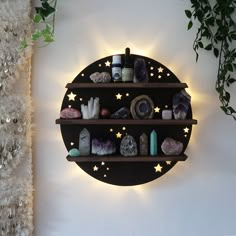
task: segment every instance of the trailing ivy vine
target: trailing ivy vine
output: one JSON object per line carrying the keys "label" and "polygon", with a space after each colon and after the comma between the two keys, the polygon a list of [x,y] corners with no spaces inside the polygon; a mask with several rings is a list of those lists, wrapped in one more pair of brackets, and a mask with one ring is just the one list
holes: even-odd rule
{"label": "trailing ivy vine", "polygon": [[35,7],[35,12],[33,17],[33,21],[35,28],[31,36],[31,40],[29,43],[25,38],[22,42],[21,45],[21,49],[26,49],[29,45],[33,45],[33,43],[40,40],[47,45],[48,44],[54,41],[55,16],[56,10],[57,0],[40,0],[41,5],[39,7]]}
{"label": "trailing ivy vine", "polygon": [[235,76],[236,64],[236,51],[235,47],[236,33],[236,24],[234,18],[235,16],[236,0],[191,0],[191,9],[185,10],[185,14],[189,19],[188,26],[188,30],[191,29],[195,20],[200,22],[193,45],[193,49],[196,54],[196,62],[198,59],[198,49],[204,49],[212,52],[219,61],[218,66],[217,78],[216,81],[215,88],[218,93],[221,105],[220,106],[226,115],[232,116],[236,121],[236,111],[230,104],[231,95],[228,89],[236,80],[233,76]]}

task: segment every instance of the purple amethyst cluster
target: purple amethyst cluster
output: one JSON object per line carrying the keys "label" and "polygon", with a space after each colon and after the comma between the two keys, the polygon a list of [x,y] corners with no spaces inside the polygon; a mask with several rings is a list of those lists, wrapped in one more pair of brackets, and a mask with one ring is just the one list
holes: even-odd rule
{"label": "purple amethyst cluster", "polygon": [[173,112],[175,119],[181,120],[179,119],[185,119],[187,115],[189,109],[191,98],[191,96],[184,90],[180,90],[182,91],[174,95],[173,100]]}
{"label": "purple amethyst cluster", "polygon": [[93,139],[92,140],[92,154],[98,155],[101,156],[114,154],[116,151],[116,147],[115,143],[114,143],[110,140],[104,140],[106,141],[99,140],[95,138]]}

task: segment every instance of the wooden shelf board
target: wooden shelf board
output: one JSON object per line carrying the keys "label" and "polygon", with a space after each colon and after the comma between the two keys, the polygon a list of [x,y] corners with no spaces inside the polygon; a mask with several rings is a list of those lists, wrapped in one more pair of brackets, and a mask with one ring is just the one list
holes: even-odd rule
{"label": "wooden shelf board", "polygon": [[89,88],[87,89],[94,88],[153,88],[176,88],[186,88],[188,87],[186,83],[158,83],[154,82],[140,83],[120,83],[116,82],[118,83],[68,83],[66,86],[66,88],[70,89],[85,88]]}
{"label": "wooden shelf board", "polygon": [[67,156],[67,160],[73,162],[83,163],[86,162],[150,162],[169,161],[184,161],[186,160],[188,156],[184,154],[176,156],[136,156],[132,157],[116,156],[83,156],[75,157]]}
{"label": "wooden shelf board", "polygon": [[197,120],[193,119],[187,120],[172,120],[152,119],[146,119],[142,120],[130,119],[89,119],[91,120],[83,119],[57,119],[56,122],[56,124],[67,125],[72,125],[76,124],[81,125],[124,125],[122,124],[131,125],[192,125],[197,124]]}

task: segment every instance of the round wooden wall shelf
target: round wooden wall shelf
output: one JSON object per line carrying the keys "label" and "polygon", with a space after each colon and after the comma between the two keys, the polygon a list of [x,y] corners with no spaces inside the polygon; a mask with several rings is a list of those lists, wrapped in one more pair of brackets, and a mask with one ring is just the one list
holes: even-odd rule
{"label": "round wooden wall shelf", "polygon": [[[133,60],[137,58],[141,58],[145,60],[149,76],[149,81],[144,83],[135,83],[131,82],[127,83],[121,82],[99,83],[93,83],[90,79],[90,75],[96,72],[108,72],[111,76],[111,71],[112,55],[96,61],[88,66],[78,74],[72,82],[66,85],[67,90],[63,99],[61,109],[71,107],[80,110],[81,104],[87,104],[91,97],[100,97],[100,108],[106,108],[112,113],[123,107],[129,108],[132,100],[136,97],[142,95],[146,95],[150,97],[154,104],[154,115],[152,119],[139,120],[130,118],[126,119],[93,119],[89,120],[83,119],[57,119],[55,123],[60,124],[62,137],[69,153],[70,149],[79,147],[79,134],[84,127],[90,132],[90,138],[98,138],[111,140],[116,144],[117,150],[116,154],[108,156],[97,156],[93,155],[73,157],[67,155],[67,160],[74,162],[87,173],[98,180],[111,184],[125,186],[143,184],[156,179],[167,173],[171,169],[175,166],[178,161],[185,161],[187,157],[185,151],[190,139],[192,129],[192,125],[198,122],[192,119],[192,114],[191,103],[185,120],[163,120],[161,116],[162,109],[172,109],[172,104],[173,96],[185,88],[187,88],[187,84],[181,83],[175,75],[166,67],[160,63],[150,58],[138,55],[131,55]],[[122,156],[119,151],[121,139],[128,134],[133,136],[138,144],[140,135],[145,132],[149,138],[152,130],[156,130],[158,153],[156,156],[139,156],[139,155],[128,157]],[[165,156],[161,149],[161,145],[166,137],[170,137],[183,143],[183,151],[178,155]],[[123,60],[125,54],[120,54]]]}

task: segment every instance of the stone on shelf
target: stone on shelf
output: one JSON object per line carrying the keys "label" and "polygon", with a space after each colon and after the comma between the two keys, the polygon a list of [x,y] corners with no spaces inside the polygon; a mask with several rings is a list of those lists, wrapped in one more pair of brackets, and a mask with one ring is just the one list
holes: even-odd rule
{"label": "stone on shelf", "polygon": [[109,109],[106,108],[102,108],[100,112],[100,116],[103,118],[109,118],[110,117],[110,113]]}
{"label": "stone on shelf", "polygon": [[146,134],[144,133],[140,136],[139,141],[139,150],[140,148],[139,154],[142,156],[147,156],[148,154],[148,138]]}
{"label": "stone on shelf", "polygon": [[138,152],[137,149],[137,144],[134,138],[130,135],[126,135],[122,140],[120,144],[120,151],[121,155],[126,156],[136,156]]}
{"label": "stone on shelf", "polygon": [[80,111],[74,108],[64,108],[60,113],[60,117],[64,119],[73,119],[80,118],[81,116],[81,115]]}
{"label": "stone on shelf", "polygon": [[76,157],[80,156],[80,151],[76,148],[72,148],[73,149],[70,149],[68,154],[70,155],[68,156]]}
{"label": "stone on shelf", "polygon": [[79,139],[79,147],[80,155],[82,156],[86,156],[90,155],[90,135],[89,131],[85,128],[80,132]]}
{"label": "stone on shelf", "polygon": [[101,156],[114,154],[116,151],[116,147],[115,143],[110,140],[102,141],[101,141],[97,139],[92,139],[92,154],[98,155]]}
{"label": "stone on shelf", "polygon": [[137,58],[134,63],[134,83],[138,83],[147,82],[149,78],[148,77],[148,69],[147,71],[145,60],[141,58]]}
{"label": "stone on shelf", "polygon": [[174,95],[173,100],[173,110],[174,118],[179,120],[180,119],[185,119],[187,115],[189,109],[191,98],[191,97],[185,90],[181,90],[180,92]]}
{"label": "stone on shelf", "polygon": [[155,130],[153,130],[150,134],[150,155],[152,156],[156,156],[158,152],[157,149],[157,134]]}
{"label": "stone on shelf", "polygon": [[175,140],[171,138],[169,138],[169,137],[165,139],[162,144],[161,147],[162,150],[165,155],[178,155],[182,152],[183,148],[183,143]]}
{"label": "stone on shelf", "polygon": [[125,119],[129,118],[130,110],[125,107],[123,107],[121,108],[112,114],[111,117],[113,119]]}
{"label": "stone on shelf", "polygon": [[90,75],[90,79],[95,83],[109,83],[111,81],[111,77],[109,73],[108,72],[104,72],[100,73],[101,72],[96,72]]}
{"label": "stone on shelf", "polygon": [[91,97],[88,102],[88,105],[81,104],[81,108],[82,116],[83,119],[98,119],[99,117],[100,106],[99,102],[99,98],[97,96],[95,99],[92,97]]}

